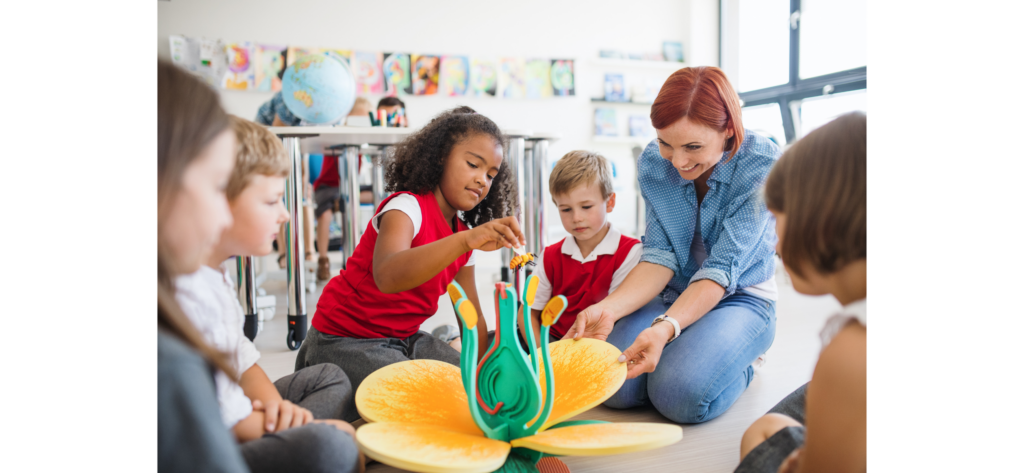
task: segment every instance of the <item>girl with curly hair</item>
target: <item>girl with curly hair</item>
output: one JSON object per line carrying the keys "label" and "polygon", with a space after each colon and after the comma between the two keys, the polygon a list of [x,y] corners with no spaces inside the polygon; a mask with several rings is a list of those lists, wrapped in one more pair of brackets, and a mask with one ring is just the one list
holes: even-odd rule
{"label": "girl with curly hair", "polygon": [[[348,262],[347,268],[328,282],[319,300],[308,336],[297,355],[296,370],[326,362],[340,366],[350,378],[354,392],[366,377],[381,367],[411,359],[435,359],[459,366],[459,351],[419,329],[422,323],[437,312],[439,299],[453,279],[463,287],[478,313],[482,313],[476,290],[473,250],[490,251],[526,244],[516,218],[511,216],[518,205],[515,180],[503,158],[505,140],[497,124],[466,106],[441,113],[420,131],[396,145],[386,168],[387,191],[395,192],[380,204]],[[481,318],[482,332],[487,333],[486,322]],[[488,348],[481,343],[479,357]]]}

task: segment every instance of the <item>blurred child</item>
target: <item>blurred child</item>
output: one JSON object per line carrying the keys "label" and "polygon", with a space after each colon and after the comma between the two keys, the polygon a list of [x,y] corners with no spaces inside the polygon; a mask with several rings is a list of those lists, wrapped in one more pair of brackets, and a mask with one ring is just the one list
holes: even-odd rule
{"label": "blurred child", "polygon": [[[549,187],[552,198],[557,207],[563,227],[570,235],[561,241],[547,247],[537,257],[534,273],[539,279],[535,300],[530,312],[536,343],[560,340],[574,323],[579,312],[603,299],[616,290],[628,274],[639,262],[642,255],[642,245],[639,240],[623,235],[612,227],[607,215],[614,209],[615,201],[611,172],[607,160],[599,154],[585,151],[571,151],[558,161],[549,178]],[[550,331],[550,341],[540,340],[540,314],[549,300],[556,295],[564,295],[568,300],[568,307]],[[525,340],[525,326],[520,318],[520,330]]]}
{"label": "blurred child", "polygon": [[222,355],[208,346],[183,313],[174,298],[174,277],[197,270],[224,228],[231,224],[231,216],[224,193],[234,161],[235,139],[215,91],[190,74],[161,59],[158,64],[158,331],[157,335],[158,363],[158,469],[162,472],[221,471],[242,473],[247,470],[235,442],[219,420],[220,415],[214,392],[213,368],[234,375]]}
{"label": "blurred child", "polygon": [[766,207],[775,215],[778,238],[777,249],[796,291],[810,295],[832,295],[844,306],[827,321],[821,335],[823,347],[810,382],[788,396],[746,431],[741,442],[741,462],[735,472],[861,472],[866,470],[866,115],[857,112],[844,115],[810,133],[787,150],[772,170],[765,184]]}
{"label": "blurred child", "polygon": [[[405,111],[405,103],[396,97],[383,97],[378,103],[377,110],[384,110],[388,115],[392,115],[401,110],[404,115]],[[407,121],[406,123],[401,126],[407,126]],[[388,125],[391,126],[399,126],[397,125]]]}
{"label": "blurred child", "polygon": [[220,371],[215,378],[222,420],[242,444],[242,454],[252,471],[291,471],[336,469],[355,471],[359,462],[352,426],[338,419],[359,417],[353,406],[353,394],[347,377],[336,365],[324,364],[303,369],[272,383],[256,361],[260,355],[255,346],[242,332],[244,314],[228,276],[220,269],[221,263],[235,255],[266,255],[272,251],[272,242],[280,224],[289,218],[282,202],[290,162],[280,139],[265,128],[247,120],[230,117],[236,140],[236,164],[227,185],[226,195],[233,220],[198,270],[176,278],[178,303],[208,343],[228,355],[231,368],[241,376],[237,382]]}
{"label": "blurred child", "polygon": [[[395,192],[380,204],[345,269],[327,283],[319,300],[309,333],[296,358],[296,369],[327,362],[339,365],[348,375],[355,391],[367,376],[381,367],[411,359],[435,359],[459,366],[459,352],[441,340],[419,330],[421,323],[437,312],[439,299],[453,280],[462,286],[478,312],[482,314],[476,290],[473,250],[491,251],[524,244],[517,219],[510,216],[518,204],[514,179],[504,158],[504,136],[494,122],[467,107],[460,107],[440,114],[422,129],[396,145],[386,167],[387,190]],[[487,333],[486,322],[480,318],[481,333]],[[485,354],[487,344],[481,344],[479,356]]]}

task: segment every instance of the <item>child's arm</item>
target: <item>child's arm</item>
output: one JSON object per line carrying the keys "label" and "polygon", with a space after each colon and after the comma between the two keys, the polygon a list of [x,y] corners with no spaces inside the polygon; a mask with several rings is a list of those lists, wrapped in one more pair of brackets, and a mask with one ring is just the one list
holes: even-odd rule
{"label": "child's arm", "polygon": [[806,442],[798,458],[797,472],[860,472],[866,470],[866,329],[859,324],[851,323],[840,332],[822,352],[807,389],[806,412],[807,429]]}
{"label": "child's arm", "polygon": [[410,248],[415,230],[411,218],[401,211],[387,211],[380,217],[379,232],[374,250],[373,263],[373,277],[378,289],[384,293],[397,293],[417,287],[435,276],[459,257],[474,249],[488,251],[526,244],[515,216],[502,218],[416,248]]}
{"label": "child's arm", "polygon": [[264,433],[280,431],[307,424],[314,419],[311,412],[282,398],[274,385],[259,365],[255,364],[242,374],[239,384],[246,396],[254,402],[254,409],[252,414],[236,424],[233,428],[237,438],[242,442],[261,437]]}
{"label": "child's arm", "polygon": [[[534,332],[534,340],[538,347],[547,341],[540,338],[540,317],[542,311],[530,308],[530,310],[532,331]],[[529,340],[526,333],[525,321],[523,318],[523,307],[520,307],[518,316],[519,318],[519,330],[524,340]]]}
{"label": "child's arm", "polygon": [[[473,304],[478,316],[477,326],[478,344],[478,360],[481,360],[489,347],[487,342],[488,330],[486,319],[483,315],[477,291],[475,277],[475,266],[465,266],[455,275],[455,280],[463,289],[469,301]],[[462,325],[458,323],[461,334]]]}

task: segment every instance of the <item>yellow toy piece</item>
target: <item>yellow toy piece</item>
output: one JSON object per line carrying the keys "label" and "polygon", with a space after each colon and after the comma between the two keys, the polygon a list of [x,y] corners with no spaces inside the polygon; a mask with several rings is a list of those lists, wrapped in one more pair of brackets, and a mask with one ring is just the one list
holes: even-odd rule
{"label": "yellow toy piece", "polygon": [[[579,340],[563,340],[549,344],[550,355],[556,388],[553,408],[548,420],[539,430],[541,433],[552,426],[576,416],[602,403],[612,396],[624,382],[628,371],[625,364],[618,362],[620,351],[612,345],[602,341],[584,338]],[[547,396],[546,380],[543,364],[540,368],[541,389],[543,396]]]}
{"label": "yellow toy piece", "polygon": [[509,453],[511,446],[507,443],[489,439],[485,437],[449,431],[434,425],[386,422],[367,424],[360,427],[356,434],[356,441],[367,456],[383,463],[407,470],[421,472],[461,472],[470,473],[494,471],[503,465]]}
{"label": "yellow toy piece", "polygon": [[554,297],[546,304],[541,315],[541,322],[542,326],[549,327],[554,324],[559,315],[565,310],[567,302],[564,297]]}
{"label": "yellow toy piece", "polygon": [[527,437],[511,440],[512,447],[523,447],[548,454],[559,455],[592,456],[618,454],[652,449],[672,444],[682,439],[682,429],[678,425],[642,423],[608,423],[602,424],[575,425],[549,430]]}
{"label": "yellow toy piece", "polygon": [[527,264],[532,265],[536,264],[534,261],[536,257],[533,253],[526,253],[514,256],[511,260],[509,268],[513,270],[517,270]]}

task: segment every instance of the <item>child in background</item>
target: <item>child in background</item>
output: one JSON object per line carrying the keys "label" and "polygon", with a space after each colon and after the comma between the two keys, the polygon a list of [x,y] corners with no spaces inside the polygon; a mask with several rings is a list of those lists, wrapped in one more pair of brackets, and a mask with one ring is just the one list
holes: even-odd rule
{"label": "child in background", "polygon": [[[378,103],[377,110],[384,110],[388,115],[392,115],[401,110],[405,113],[405,103],[396,97],[383,97]],[[407,121],[402,126],[407,126]],[[396,124],[388,126],[400,126]]]}
{"label": "child in background", "polygon": [[810,382],[789,395],[746,431],[741,442],[741,462],[735,472],[861,472],[866,470],[866,115],[857,112],[844,115],[810,133],[787,150],[770,173],[765,185],[766,207],[775,215],[778,238],[777,249],[796,291],[810,295],[832,295],[844,306],[827,321],[821,335],[823,347]]}
{"label": "child in background", "polygon": [[[439,299],[453,280],[461,285],[478,312],[482,313],[476,290],[473,250],[491,251],[506,247],[519,247],[525,242],[516,218],[510,216],[518,204],[514,179],[503,158],[504,137],[495,123],[466,106],[442,113],[422,129],[396,145],[386,167],[387,190],[395,192],[381,203],[348,262],[348,267],[326,285],[319,300],[309,333],[296,358],[296,370],[328,361],[343,368],[356,391],[364,378],[381,367],[411,359],[435,359],[459,366],[459,352],[441,340],[419,330],[421,323],[437,312]],[[480,318],[481,333],[487,333],[486,322]],[[488,347],[482,343],[478,355],[482,357]]]}
{"label": "child in background", "polygon": [[237,142],[236,161],[226,191],[233,222],[220,236],[220,240],[196,272],[176,278],[177,299],[184,312],[210,345],[227,354],[231,368],[241,375],[237,382],[219,371],[215,378],[222,420],[242,445],[242,454],[252,471],[289,471],[338,469],[354,472],[360,463],[353,438],[355,430],[341,418],[354,420],[358,415],[353,406],[353,394],[347,377],[337,366],[326,364],[306,368],[272,383],[256,361],[260,355],[255,346],[242,332],[244,316],[235,291],[220,265],[233,255],[266,255],[272,251],[271,243],[280,224],[289,218],[282,202],[289,167],[289,160],[281,141],[264,127],[232,116],[231,121]]}
{"label": "child in background", "polygon": [[[578,313],[615,291],[629,273],[639,262],[642,255],[642,245],[639,240],[623,235],[612,227],[607,217],[616,204],[608,161],[602,155],[585,151],[571,151],[558,161],[549,178],[549,187],[552,198],[557,207],[563,228],[571,235],[561,241],[549,246],[537,257],[534,273],[539,279],[535,300],[530,312],[536,343],[543,343],[560,340],[574,323]],[[549,300],[556,295],[564,295],[568,300],[568,306],[556,324],[551,327],[549,341],[540,340],[540,314]],[[526,339],[525,326],[520,315],[520,334]]]}

